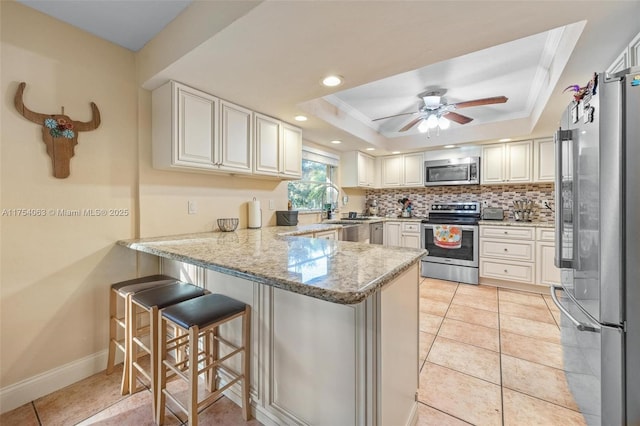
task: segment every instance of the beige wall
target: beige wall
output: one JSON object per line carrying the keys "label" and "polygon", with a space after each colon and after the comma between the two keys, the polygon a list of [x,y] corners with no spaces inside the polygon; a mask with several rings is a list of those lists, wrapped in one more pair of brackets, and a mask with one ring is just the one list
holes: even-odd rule
{"label": "beige wall", "polygon": [[[103,350],[107,347],[107,308],[109,283],[134,276],[136,272],[136,257],[132,252],[114,245],[115,240],[134,237],[137,148],[137,114],[134,54],[12,1],[1,1],[1,89],[2,97],[0,162],[1,172],[1,225],[0,320],[1,342],[0,386],[4,387]],[[103,122],[97,130],[80,133],[71,166],[71,176],[65,180],[52,177],[51,161],[46,153],[40,126],[23,118],[13,106],[13,97],[20,81],[27,83],[24,99],[27,106],[41,113],[59,113],[61,104],[72,119],[83,121],[91,118],[90,100],[98,104]],[[63,217],[50,214],[49,209],[129,209],[129,215],[122,217]],[[22,208],[46,209],[46,217],[11,216],[11,210]]]}

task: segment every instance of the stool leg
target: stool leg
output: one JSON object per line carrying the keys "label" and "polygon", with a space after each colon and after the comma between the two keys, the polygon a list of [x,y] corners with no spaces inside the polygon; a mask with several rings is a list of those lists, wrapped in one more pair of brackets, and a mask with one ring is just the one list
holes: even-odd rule
{"label": "stool leg", "polygon": [[158,383],[158,365],[156,352],[158,345],[158,306],[152,306],[150,314],[150,347],[151,352],[150,357],[151,385],[152,397],[152,413],[156,414],[156,406]]}
{"label": "stool leg", "polygon": [[110,317],[109,338],[109,348],[107,365],[106,372],[107,376],[112,373],[114,368],[116,345],[117,333],[117,325],[116,321],[117,313],[117,300],[118,296],[112,288],[110,291],[109,312]]}
{"label": "stool leg", "polygon": [[162,316],[159,320],[159,334],[161,337],[159,341],[157,358],[158,356],[158,386],[156,395],[151,394],[157,399],[156,406],[155,421],[160,425],[164,425],[166,397],[164,391],[166,387],[166,380],[167,368],[164,362],[167,358],[167,330],[166,326],[167,322]]}
{"label": "stool leg", "polygon": [[242,352],[243,368],[242,391],[243,392],[242,399],[242,412],[244,420],[247,421],[251,418],[251,412],[249,399],[250,387],[250,344],[251,338],[250,334],[251,314],[251,309],[249,305],[245,309],[245,313],[242,318],[243,334],[243,345],[244,349]]}
{"label": "stool leg", "polygon": [[133,394],[137,391],[137,370],[133,365],[138,359],[138,345],[133,343],[133,341],[138,335],[138,316],[137,314],[138,310],[137,305],[129,300],[127,304],[130,310],[127,321],[127,339],[126,343],[127,353],[127,358],[126,367],[128,375],[128,391]]}
{"label": "stool leg", "polygon": [[198,391],[197,393],[198,385],[198,344],[199,328],[196,326],[192,326],[189,330],[189,367],[188,371],[189,383],[189,390],[187,408],[188,406],[188,422],[190,426],[197,426],[198,418]]}
{"label": "stool leg", "polygon": [[123,372],[121,384],[121,394],[124,395],[130,393],[131,389],[129,385],[131,372],[130,363],[131,363],[129,351],[131,346],[130,341],[130,328],[134,322],[135,317],[133,317],[131,313],[132,309],[132,303],[131,299],[132,295],[128,294],[124,299],[124,320],[125,324],[124,337],[124,353]]}

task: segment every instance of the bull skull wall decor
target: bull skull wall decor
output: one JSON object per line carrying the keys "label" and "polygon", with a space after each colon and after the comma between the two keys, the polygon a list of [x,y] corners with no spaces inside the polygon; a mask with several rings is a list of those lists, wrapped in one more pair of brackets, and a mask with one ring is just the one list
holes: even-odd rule
{"label": "bull skull wall decor", "polygon": [[25,107],[23,100],[23,93],[26,83],[22,82],[19,86],[14,99],[15,106],[19,113],[29,120],[42,126],[43,140],[47,148],[47,153],[52,161],[53,169],[53,173],[56,178],[65,178],[69,176],[70,172],[70,160],[74,155],[74,150],[78,136],[77,132],[95,130],[100,124],[100,113],[95,103],[91,102],[92,118],[89,122],[82,122],[71,120],[69,116],[64,115],[64,108],[62,108],[62,114],[43,114],[34,112]]}

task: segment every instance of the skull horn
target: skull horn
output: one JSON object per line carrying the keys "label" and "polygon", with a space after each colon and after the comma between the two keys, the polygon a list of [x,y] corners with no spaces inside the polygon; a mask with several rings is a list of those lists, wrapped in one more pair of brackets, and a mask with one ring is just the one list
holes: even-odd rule
{"label": "skull horn", "polygon": [[50,115],[38,113],[34,112],[30,110],[24,105],[23,98],[23,91],[26,86],[26,82],[20,82],[19,86],[14,99],[14,103],[16,108],[24,117],[33,122],[38,124],[43,125],[45,119],[50,117]]}
{"label": "skull horn", "polygon": [[74,129],[78,131],[90,131],[96,129],[100,125],[101,121],[100,113],[95,103],[91,102],[92,115],[92,119],[90,121],[84,122],[77,121],[73,121]]}

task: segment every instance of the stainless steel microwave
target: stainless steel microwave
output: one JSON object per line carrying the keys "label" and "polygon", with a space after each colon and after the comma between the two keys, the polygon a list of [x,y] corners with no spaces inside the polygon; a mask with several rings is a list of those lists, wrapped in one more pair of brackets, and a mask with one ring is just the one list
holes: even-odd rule
{"label": "stainless steel microwave", "polygon": [[425,161],[425,186],[454,185],[471,185],[480,183],[480,157],[465,157],[452,159]]}

